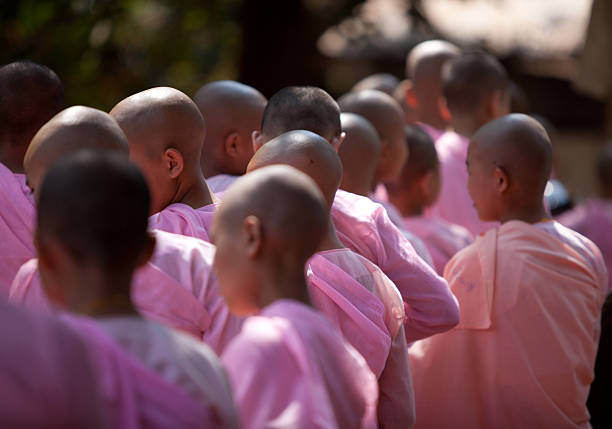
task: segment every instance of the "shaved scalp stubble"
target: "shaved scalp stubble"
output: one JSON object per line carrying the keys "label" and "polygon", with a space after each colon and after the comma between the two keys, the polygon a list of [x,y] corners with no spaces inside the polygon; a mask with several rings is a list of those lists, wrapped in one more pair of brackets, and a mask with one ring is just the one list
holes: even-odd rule
{"label": "shaved scalp stubble", "polygon": [[306,130],[317,134],[329,141],[341,134],[340,111],[338,104],[329,94],[320,88],[307,86],[291,86],[280,90],[270,98],[264,111],[261,128],[263,134],[269,138],[273,138],[288,131],[297,130]]}

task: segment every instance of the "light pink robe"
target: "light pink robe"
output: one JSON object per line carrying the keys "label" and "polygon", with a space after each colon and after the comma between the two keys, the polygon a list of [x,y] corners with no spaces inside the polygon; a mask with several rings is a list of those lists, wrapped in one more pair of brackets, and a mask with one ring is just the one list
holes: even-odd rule
{"label": "light pink robe", "polygon": [[25,177],[21,174],[15,174],[0,162],[0,298],[7,298],[11,283],[20,266],[35,256],[35,250],[33,242],[33,236],[35,213],[34,205],[30,196],[31,192],[25,184]]}
{"label": "light pink robe", "polygon": [[82,317],[64,316],[63,320],[80,335],[88,348],[101,384],[102,401],[111,417],[111,427],[124,429],[155,428],[188,428],[219,427],[216,412],[212,406],[207,408],[176,386],[170,383],[146,367],[126,351],[106,332],[94,320]]}
{"label": "light pink robe", "polygon": [[196,209],[182,203],[175,203],[166,207],[160,212],[149,217],[149,228],[197,238],[205,241],[210,242],[209,231],[216,208],[217,204],[212,204]]}
{"label": "light pink robe", "polygon": [[403,219],[397,208],[389,202],[378,198],[375,193],[368,197],[373,201],[382,205],[386,210],[390,220],[403,234],[412,245],[417,254],[429,265],[435,268],[432,256],[424,243],[419,236],[410,231],[405,228]]}
{"label": "light pink robe", "polygon": [[[559,219],[561,223],[585,236],[594,242],[600,249],[606,263],[608,274],[612,273],[612,201],[608,201],[597,198],[592,198],[578,206],[569,212],[563,214]],[[609,275],[608,287],[608,291],[612,290],[612,275]]]}
{"label": "light pink robe", "polygon": [[[152,320],[185,332],[204,341],[219,354],[225,346],[239,331],[243,319],[230,313],[223,299],[218,293],[216,279],[212,273],[212,265],[215,249],[213,245],[197,239],[161,231],[154,231],[157,242],[152,259],[143,267],[136,271],[132,287],[132,298],[136,307],[143,315]],[[33,309],[49,311],[49,305],[39,278],[37,260],[31,260],[20,269],[11,287],[10,301]]]}
{"label": "light pink robe", "polygon": [[8,304],[0,298],[0,427],[15,429],[48,428],[76,429],[85,428],[99,429],[107,427],[105,423],[107,419],[99,404],[98,385],[85,347],[79,337],[57,320],[42,315],[34,314]]}
{"label": "light pink robe", "polygon": [[225,174],[220,174],[206,178],[206,182],[211,192],[218,194],[222,194],[233,184],[235,180],[241,176],[237,176]]}
{"label": "light pink robe", "polygon": [[456,300],[450,291],[447,282],[416,254],[412,246],[397,227],[392,224],[384,208],[379,204],[374,203],[368,198],[338,189],[331,213],[338,236],[344,245],[373,262],[394,282],[404,301],[406,316],[404,327],[407,341],[409,343],[450,329],[458,323],[459,313]]}
{"label": "light pink robe", "polygon": [[405,229],[418,236],[427,247],[433,260],[434,266],[438,274],[442,275],[445,267],[449,260],[460,250],[466,247],[475,240],[468,230],[458,225],[449,223],[441,219],[433,217],[416,216],[404,218]]}
{"label": "light pink robe", "polygon": [[440,194],[437,201],[426,211],[426,215],[440,218],[450,223],[457,224],[466,228],[475,236],[499,224],[498,223],[480,221],[467,187],[468,177],[466,165],[467,151],[469,143],[468,139],[454,132],[448,131],[441,137],[436,145],[440,164],[441,182]]}
{"label": "light pink robe", "polygon": [[378,419],[381,427],[402,429],[410,427],[414,422],[414,399],[407,347],[403,328],[404,310],[403,301],[395,286],[379,268],[368,260],[347,249],[337,249],[316,253],[307,263],[307,277],[310,295],[314,306],[322,312],[341,331],[344,336],[361,354],[379,380],[379,393]]}
{"label": "light pink robe", "polygon": [[590,428],[586,401],[592,379],[600,327],[599,318],[606,288],[606,272],[600,252],[592,242],[554,221],[533,225],[517,221],[511,221],[478,237],[474,244],[459,252],[447,265],[445,275],[460,303],[461,323],[451,331],[419,342],[410,349],[416,400],[417,428]]}
{"label": "light pink robe", "polygon": [[432,140],[434,144],[437,148],[437,143],[441,136],[442,137],[446,132],[446,130],[444,130],[438,129],[428,124],[421,122],[416,123],[416,125],[428,134]]}
{"label": "light pink robe", "polygon": [[305,429],[324,428],[376,428],[376,404],[378,393],[376,378],[361,355],[350,345],[324,316],[311,308],[297,302],[288,300],[279,300],[267,306],[257,315],[247,319],[240,334],[232,341],[221,357],[227,369],[241,415],[243,427],[247,429],[264,427]]}

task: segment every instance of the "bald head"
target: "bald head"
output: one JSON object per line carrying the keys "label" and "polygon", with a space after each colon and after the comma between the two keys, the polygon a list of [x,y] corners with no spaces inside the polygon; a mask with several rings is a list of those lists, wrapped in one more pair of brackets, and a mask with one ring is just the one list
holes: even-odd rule
{"label": "bald head", "polygon": [[447,106],[453,116],[459,117],[472,116],[482,116],[481,122],[485,123],[494,118],[487,112],[482,111],[488,107],[488,102],[495,92],[500,97],[505,97],[506,107],[504,114],[508,112],[510,107],[509,84],[506,71],[496,58],[484,52],[470,52],[457,57],[445,65],[443,72],[443,91]]}
{"label": "bald head", "polygon": [[62,83],[54,72],[47,67],[30,61],[18,61],[0,67],[0,161],[16,172],[22,172],[23,158],[31,139],[40,127],[64,107],[64,93]]}
{"label": "bald head", "polygon": [[[485,183],[473,183],[473,187],[486,190],[490,186],[495,186],[501,198],[505,199],[502,203],[511,207],[519,205],[541,205],[545,187],[551,173],[552,157],[552,149],[549,137],[541,124],[536,120],[524,114],[510,114],[490,122],[479,129],[474,135],[471,140],[468,152],[468,169],[478,173],[474,175],[474,180],[478,181],[480,176],[479,171],[483,173],[482,177],[489,181]],[[475,198],[475,205],[484,204]]]}
{"label": "bald head", "polygon": [[376,174],[376,181],[395,180],[407,156],[404,140],[404,113],[396,101],[390,96],[379,91],[371,90],[366,90],[355,93],[349,93],[340,98],[339,102],[342,112],[354,113],[360,115],[369,121],[377,131],[381,142],[381,155]]}
{"label": "bald head", "polygon": [[205,177],[221,174],[241,175],[245,173],[247,164],[253,154],[253,149],[251,139],[252,132],[260,130],[263,114],[267,101],[265,97],[256,89],[238,82],[229,80],[213,81],[205,85],[197,91],[194,97],[194,101],[207,122],[207,130],[203,148],[201,162]]}
{"label": "bald head", "polygon": [[305,174],[287,165],[276,165],[262,168],[240,177],[224,195],[224,201],[215,214],[210,236],[217,247],[214,264],[220,292],[231,311],[241,315],[248,315],[278,299],[287,298],[308,301],[307,288],[304,277],[304,265],[317,249],[327,231],[328,217],[324,199],[316,184]]}
{"label": "bald head", "polygon": [[176,89],[168,87],[158,87],[143,91],[128,97],[117,104],[110,112],[127,136],[130,147],[130,151],[135,150],[146,154],[151,158],[158,158],[169,148],[175,149],[182,154],[186,167],[199,169],[202,146],[205,138],[205,125],[203,117],[195,104],[187,95]]}
{"label": "bald head", "polygon": [[376,180],[376,171],[381,150],[381,143],[376,130],[371,123],[361,116],[353,113],[341,113],[341,121],[343,130],[346,134],[345,139],[339,149],[338,154],[342,162],[343,170],[341,189],[364,196],[371,193]]}
{"label": "bald head", "polygon": [[410,155],[403,167],[398,181],[385,184],[391,202],[399,209],[403,216],[413,216],[422,213],[424,209],[435,202],[439,193],[439,173],[437,153],[434,143],[429,135],[418,126],[414,125],[406,125],[406,144]]}
{"label": "bald head", "polygon": [[393,93],[400,82],[398,78],[388,73],[377,73],[368,76],[360,80],[352,87],[351,92],[358,92],[364,90],[377,90],[385,93],[389,95],[393,95]]}
{"label": "bald head", "polygon": [[340,116],[340,110],[335,100],[326,92],[320,88],[307,86],[292,86],[280,90],[270,98],[264,112],[262,122],[262,144],[288,131],[297,130],[308,130],[321,136],[330,142],[341,135]]}
{"label": "bald head", "polygon": [[412,83],[412,94],[416,102],[417,115],[419,120],[442,130],[448,123],[448,118],[443,117],[440,110],[439,101],[442,91],[442,83],[441,79],[442,69],[445,63],[459,55],[461,51],[457,46],[442,40],[429,40],[415,46],[408,55],[406,63],[406,76]]}
{"label": "bald head", "polygon": [[41,127],[32,140],[25,157],[24,166],[29,186],[36,192],[50,166],[60,159],[83,149],[102,151],[116,152],[128,158],[128,143],[126,137],[114,119],[108,114],[99,110],[83,106],[73,106],[62,111]]}
{"label": "bald head", "polygon": [[[131,275],[148,240],[147,230],[149,206],[149,193],[143,176],[125,156],[110,152],[103,153],[86,150],[82,150],[59,161],[51,167],[41,187],[38,211],[36,234],[41,260],[45,259],[45,252],[54,250],[51,243],[61,246],[69,255],[73,264],[86,265],[100,270],[100,274],[114,278],[119,275]],[[110,282],[109,287],[116,283]]]}
{"label": "bald head", "polygon": [[342,163],[330,143],[317,134],[303,130],[286,132],[266,143],[261,149],[256,152],[248,166],[247,171],[250,172],[269,165],[280,164],[290,165],[308,175],[319,187],[327,202],[327,206],[330,208],[342,179]]}

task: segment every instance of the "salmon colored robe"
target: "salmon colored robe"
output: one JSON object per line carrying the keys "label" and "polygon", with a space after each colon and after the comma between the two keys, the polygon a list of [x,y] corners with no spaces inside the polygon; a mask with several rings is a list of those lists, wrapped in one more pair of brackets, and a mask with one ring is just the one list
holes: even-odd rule
{"label": "salmon colored robe", "polygon": [[[216,279],[212,273],[212,265],[215,248],[209,243],[190,237],[155,230],[156,247],[152,258],[146,265],[135,272],[132,289],[132,298],[136,307],[143,315],[152,320],[185,332],[205,342],[219,354],[227,344],[239,332],[243,319],[231,314],[223,299],[218,293]],[[34,259],[25,264],[18,273],[11,287],[10,301],[32,309],[49,310],[49,305],[38,275],[38,261]]]}
{"label": "salmon colored robe", "polygon": [[279,300],[267,306],[258,314],[247,319],[240,334],[232,341],[222,355],[222,360],[228,372],[244,428],[289,428],[293,429],[342,428],[376,428],[376,405],[378,394],[376,378],[361,355],[345,340],[337,329],[319,312],[303,304],[290,300]]}
{"label": "salmon colored robe", "polygon": [[421,341],[413,346],[410,353],[413,370],[417,418],[417,428],[590,428],[586,402],[591,382],[600,329],[599,318],[607,282],[605,267],[598,248],[587,239],[553,221],[531,225],[518,221],[510,221],[477,238],[474,244],[459,252],[447,265],[445,275],[460,304],[461,322],[452,331]]}
{"label": "salmon colored robe", "polygon": [[348,249],[335,249],[316,253],[307,263],[307,277],[310,295],[314,306],[322,312],[342,333],[347,340],[360,352],[379,381],[379,393],[378,420],[381,427],[402,429],[411,427],[414,422],[414,397],[408,353],[403,328],[404,310],[402,298],[395,286],[379,268],[366,259]]}
{"label": "salmon colored robe", "polygon": [[35,213],[35,209],[29,188],[25,184],[25,176],[21,174],[15,174],[0,162],[0,298],[7,298],[12,280],[21,266],[36,255],[33,240],[33,236]]}

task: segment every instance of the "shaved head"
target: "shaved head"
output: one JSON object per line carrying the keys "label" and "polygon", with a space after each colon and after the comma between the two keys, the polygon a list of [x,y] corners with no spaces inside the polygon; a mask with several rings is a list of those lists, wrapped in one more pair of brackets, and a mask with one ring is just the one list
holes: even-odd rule
{"label": "shaved head", "polygon": [[342,179],[342,164],[337,154],[329,142],[320,136],[311,132],[303,130],[286,132],[265,144],[261,149],[256,152],[247,168],[248,172],[270,165],[281,164],[289,165],[308,175],[319,187],[327,202],[327,206],[330,208]]}
{"label": "shaved head", "polygon": [[47,67],[30,61],[18,61],[0,67],[0,162],[4,163],[15,172],[21,172],[24,154],[30,141],[40,127],[64,107],[64,91],[61,81],[53,71]]}
{"label": "shaved head", "polygon": [[360,80],[352,87],[351,92],[358,92],[364,90],[377,90],[385,93],[389,95],[393,95],[393,93],[400,82],[398,78],[391,74],[387,73],[377,73],[368,76]]}
{"label": "shaved head", "polygon": [[340,110],[335,100],[326,92],[320,88],[307,86],[292,86],[280,90],[270,98],[264,112],[261,126],[264,142],[291,130],[306,130],[318,134],[330,142],[341,135],[340,116]]}
{"label": "shaved head", "polygon": [[24,165],[28,184],[36,193],[44,177],[51,165],[57,161],[79,150],[85,149],[116,152],[127,158],[128,152],[128,143],[126,137],[114,119],[108,114],[99,110],[83,106],[73,106],[62,111],[41,127],[32,140],[25,156]]}
{"label": "shaved head", "polygon": [[115,106],[110,113],[117,121],[127,136],[130,148],[130,159],[143,171],[151,192],[151,214],[157,213],[174,203],[183,203],[194,208],[199,208],[211,203],[214,199],[204,180],[200,162],[205,135],[205,122],[197,106],[188,96],[176,89],[167,87],[159,87],[143,91],[126,98]]}
{"label": "shaved head", "polygon": [[51,167],[42,185],[39,199],[36,234],[39,250],[44,253],[51,242],[59,244],[70,256],[74,263],[93,266],[109,276],[131,274],[137,265],[137,261],[148,240],[147,230],[149,206],[149,193],[143,176],[125,156],[110,152],[105,153],[82,150],[59,161]]}
{"label": "shaved head", "polygon": [[406,142],[410,155],[402,170],[401,179],[402,183],[411,183],[419,179],[428,172],[435,170],[438,166],[438,159],[436,149],[433,141],[427,133],[419,127],[414,125],[408,125],[406,128]]}
{"label": "shaved head", "polygon": [[183,155],[186,165],[199,167],[202,146],[205,138],[205,125],[203,117],[195,104],[187,95],[176,89],[168,87],[158,87],[143,91],[128,97],[117,104],[110,112],[127,136],[130,146],[138,147],[152,158],[159,157],[167,148],[173,148],[177,150]]}
{"label": "shaved head", "polygon": [[341,113],[341,121],[343,130],[346,134],[346,137],[339,149],[338,154],[342,162],[343,170],[341,189],[361,195],[368,195],[371,193],[376,180],[376,171],[381,150],[381,143],[376,130],[371,123],[361,116],[353,113]]}
{"label": "shaved head", "polygon": [[439,164],[436,149],[430,136],[417,125],[406,125],[406,144],[410,155],[403,167],[398,181],[385,184],[388,192],[390,202],[396,206],[404,216],[411,216],[422,213],[423,209],[435,202],[439,193]]}
{"label": "shaved head", "polygon": [[371,90],[366,90],[355,93],[349,93],[340,98],[339,103],[343,112],[355,113],[367,119],[376,129],[381,141],[381,155],[376,174],[376,181],[384,181],[396,179],[407,156],[404,140],[404,112],[396,101],[390,96],[379,91]]}
{"label": "shaved head", "polygon": [[416,45],[409,54],[406,61],[406,77],[412,81],[412,93],[416,101],[416,107],[418,119],[442,130],[447,124],[447,118],[443,118],[439,106],[439,99],[442,94],[442,81],[441,76],[443,67],[449,60],[459,56],[461,51],[459,47],[443,40],[429,40]]}
{"label": "shaved head", "polygon": [[[501,199],[502,209],[511,209],[522,206],[541,206],[544,190],[551,173],[552,159],[552,148],[550,140],[543,126],[536,120],[524,114],[510,114],[490,122],[479,129],[472,137],[468,151],[468,170],[473,171],[470,193],[482,219],[482,213],[487,211],[484,205],[486,199],[495,200],[491,198],[480,198],[481,193],[492,187],[498,190],[495,198]],[[479,183],[481,176],[483,183]]]}
{"label": "shaved head", "polygon": [[452,115],[456,116],[477,114],[483,107],[483,103],[496,91],[508,97],[509,105],[509,83],[506,71],[499,61],[491,55],[481,52],[470,52],[462,55],[447,63],[443,71],[443,90],[447,105]]}
{"label": "shaved head", "polygon": [[201,162],[205,177],[221,174],[241,175],[245,173],[247,164],[253,154],[251,135],[253,131],[260,130],[263,114],[267,101],[265,97],[256,89],[238,82],[229,80],[221,80],[206,84],[197,91],[194,97],[194,101],[207,122],[207,131],[204,143]]}
{"label": "shaved head", "polygon": [[317,186],[307,175],[287,165],[275,165],[265,167],[249,173],[239,178],[224,195],[224,201],[215,214],[211,231],[211,237],[216,247],[214,266],[219,285],[219,290],[230,310],[236,314],[245,315],[251,314],[277,299],[288,298],[309,302],[304,273],[305,264],[318,248],[328,230],[329,219],[324,198]]}

